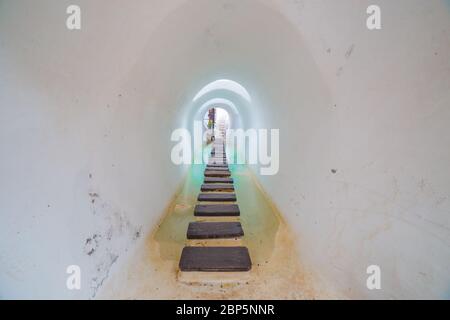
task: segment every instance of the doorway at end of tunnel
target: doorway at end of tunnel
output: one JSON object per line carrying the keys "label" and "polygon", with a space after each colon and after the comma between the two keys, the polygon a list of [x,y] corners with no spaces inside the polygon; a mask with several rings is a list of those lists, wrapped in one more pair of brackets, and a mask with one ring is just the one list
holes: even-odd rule
{"label": "doorway at end of tunnel", "polygon": [[230,115],[225,109],[217,107],[213,107],[208,109],[205,113],[203,117],[203,122],[204,126],[207,131],[205,138],[207,143],[214,140],[218,137],[225,138],[226,132],[230,127]]}

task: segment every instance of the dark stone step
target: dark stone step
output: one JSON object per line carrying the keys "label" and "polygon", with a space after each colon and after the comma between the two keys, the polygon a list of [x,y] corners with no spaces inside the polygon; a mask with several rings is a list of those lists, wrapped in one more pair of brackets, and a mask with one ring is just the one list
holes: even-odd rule
{"label": "dark stone step", "polygon": [[198,201],[211,201],[215,202],[228,201],[236,201],[236,197],[235,193],[200,193],[198,197]]}
{"label": "dark stone step", "polygon": [[233,184],[203,184],[201,187],[201,191],[234,191],[234,187]]}
{"label": "dark stone step", "polygon": [[243,237],[244,233],[240,222],[191,222],[188,227],[187,236],[188,239],[219,239],[232,238]]}
{"label": "dark stone step", "polygon": [[206,170],[211,171],[229,171],[229,168],[227,167],[214,167],[208,166],[207,165]]}
{"label": "dark stone step", "polygon": [[222,160],[209,160],[208,165],[228,165],[226,159]]}
{"label": "dark stone step", "polygon": [[233,178],[229,177],[205,177],[204,179],[204,183],[233,183]]}
{"label": "dark stone step", "polygon": [[205,170],[204,174],[206,178],[207,177],[227,177],[231,175],[231,172],[229,171],[219,171],[209,170]]}
{"label": "dark stone step", "polygon": [[216,167],[223,168],[228,168],[228,164],[224,163],[220,164],[207,164],[206,168],[218,168]]}
{"label": "dark stone step", "polygon": [[201,204],[195,206],[194,213],[195,216],[206,216],[210,217],[225,216],[240,216],[240,212],[239,207],[237,204],[219,204],[201,205]]}
{"label": "dark stone step", "polygon": [[215,272],[226,272],[249,271],[251,268],[251,261],[247,247],[185,247],[182,252],[179,267],[181,271],[192,271]]}

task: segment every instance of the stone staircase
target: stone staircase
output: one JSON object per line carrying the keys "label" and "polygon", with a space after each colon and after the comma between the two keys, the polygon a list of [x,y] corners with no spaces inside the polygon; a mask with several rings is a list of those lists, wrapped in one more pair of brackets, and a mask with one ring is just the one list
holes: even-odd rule
{"label": "stone staircase", "polygon": [[[241,216],[230,171],[227,162],[225,145],[223,138],[218,138],[213,145],[210,158],[204,173],[204,180],[198,198],[199,202],[194,209],[194,216],[199,217],[202,221],[191,222],[188,227],[187,234],[187,240],[199,240],[206,241],[205,246],[184,246],[179,263],[180,272],[242,272],[249,271],[252,265],[249,253],[247,248],[239,245],[223,246],[211,245],[208,241],[224,239],[239,239],[245,235],[240,221],[226,221],[226,218]],[[208,219],[215,219],[209,222]]]}

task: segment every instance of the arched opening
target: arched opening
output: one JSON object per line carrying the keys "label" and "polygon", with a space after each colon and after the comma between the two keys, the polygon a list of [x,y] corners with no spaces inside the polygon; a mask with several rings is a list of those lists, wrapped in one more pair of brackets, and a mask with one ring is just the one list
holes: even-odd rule
{"label": "arched opening", "polygon": [[194,98],[193,101],[195,101],[204,95],[210,92],[217,90],[223,89],[234,92],[250,102],[251,101],[251,97],[247,90],[240,84],[238,82],[231,80],[225,79],[221,79],[212,82],[203,87],[197,94]]}
{"label": "arched opening", "polygon": [[220,107],[211,107],[204,113],[203,120],[203,125],[207,132],[206,139],[209,141],[218,137],[225,138],[226,132],[230,127],[231,120],[228,112],[224,109]]}
{"label": "arched opening", "polygon": [[251,119],[255,118],[255,109],[253,105],[251,96],[248,90],[242,85],[236,81],[232,80],[215,80],[202,86],[200,90],[196,92],[193,99],[185,105],[184,126],[192,131],[194,121],[204,121],[205,114],[213,107],[222,109],[228,116],[228,129],[246,128],[250,126]]}

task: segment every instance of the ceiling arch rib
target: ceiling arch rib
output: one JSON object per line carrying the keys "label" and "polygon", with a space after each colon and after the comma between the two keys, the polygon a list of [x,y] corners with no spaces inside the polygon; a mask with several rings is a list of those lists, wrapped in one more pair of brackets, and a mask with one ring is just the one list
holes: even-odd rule
{"label": "ceiling arch rib", "polygon": [[249,102],[251,102],[251,97],[247,90],[243,86],[236,82],[232,80],[225,79],[221,79],[212,82],[203,87],[195,96],[193,100],[194,102],[203,96],[212,91],[223,89],[234,92]]}

